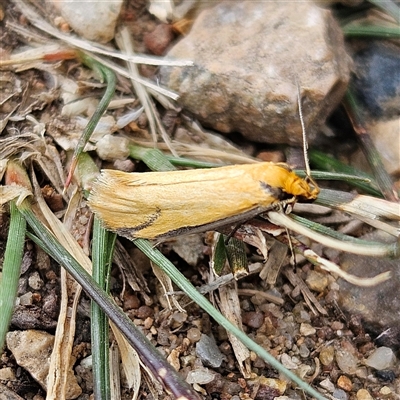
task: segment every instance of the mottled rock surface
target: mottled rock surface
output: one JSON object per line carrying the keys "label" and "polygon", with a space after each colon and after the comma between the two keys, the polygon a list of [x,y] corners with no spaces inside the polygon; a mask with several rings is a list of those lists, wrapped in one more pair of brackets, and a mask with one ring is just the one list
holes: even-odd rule
{"label": "mottled rock surface", "polygon": [[[53,349],[54,341],[54,336],[46,332],[37,330],[27,330],[23,331],[13,331],[8,333],[6,339],[7,346],[14,356],[18,365],[26,369],[39,384],[46,390],[50,358]],[[78,397],[82,391],[78,384],[72,370],[68,377],[68,385],[66,389],[66,399],[74,399]]]}
{"label": "mottled rock surface", "polygon": [[337,105],[345,91],[349,78],[351,62],[345,51],[341,30],[329,11],[309,2],[284,2],[276,1],[254,2],[250,1],[232,2],[225,1],[200,13],[189,34],[168,52],[168,57],[193,60],[195,67],[163,67],[160,72],[162,84],[178,92],[181,104],[192,113],[205,125],[225,133],[238,131],[250,140],[273,143],[302,143],[301,128],[298,114],[296,78],[301,88],[301,93],[305,123],[309,135],[317,130],[331,110]]}
{"label": "mottled rock surface", "polygon": [[91,1],[70,0],[57,2],[51,1],[52,5],[56,6],[65,20],[77,34],[89,40],[104,43],[108,42],[114,38],[115,29],[117,21],[122,5],[122,0],[104,1]]}

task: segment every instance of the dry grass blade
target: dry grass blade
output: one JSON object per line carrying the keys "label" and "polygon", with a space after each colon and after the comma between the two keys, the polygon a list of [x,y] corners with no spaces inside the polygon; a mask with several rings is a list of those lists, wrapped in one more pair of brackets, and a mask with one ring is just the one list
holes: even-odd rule
{"label": "dry grass blade", "polygon": [[268,257],[264,266],[260,273],[260,278],[270,285],[275,285],[278,276],[281,268],[286,258],[288,251],[287,246],[279,242],[275,241],[270,249]]}
{"label": "dry grass blade", "polygon": [[[236,279],[229,283],[218,288],[219,300],[217,300],[218,306],[221,312],[229,321],[243,331],[241,312],[242,314],[238,293]],[[224,240],[222,234],[214,233],[212,241],[212,261],[213,267],[210,276],[210,280],[214,281],[217,276],[215,273],[216,265],[220,263],[229,264],[231,270],[235,270],[235,263],[241,267],[242,261],[241,257],[242,249],[238,248],[238,260],[234,257],[235,249],[224,244],[222,248],[220,247]],[[234,335],[231,332],[227,331],[228,338],[233,350],[241,372],[245,378],[249,378],[251,373],[250,358],[250,352],[246,346]],[[221,249],[227,257],[221,256]],[[224,265],[221,265],[221,270],[225,270]],[[246,257],[245,251],[243,252],[244,259]],[[247,259],[244,260],[247,265]],[[235,279],[236,274],[234,273]]]}
{"label": "dry grass blade", "polygon": [[[204,147],[197,145],[179,142],[174,140],[173,143],[174,148],[182,157],[186,157],[196,159],[207,161],[236,164],[254,163],[258,161],[242,153],[235,154],[227,150]],[[140,146],[149,148],[153,147],[152,143],[138,140],[133,140],[134,143]],[[167,145],[160,143],[156,146],[161,150],[168,151]]]}
{"label": "dry grass blade", "polygon": [[[74,363],[72,356],[72,350],[75,332],[75,320],[79,297],[82,289],[73,279],[68,276],[63,268],[61,271],[61,288],[62,292],[60,308],[60,313],[58,319],[53,350],[50,361],[47,398],[55,400],[66,397],[68,384],[67,380],[69,375],[72,371],[72,367]],[[43,217],[53,233],[57,238],[75,259],[79,260],[80,264],[84,266],[87,271],[91,271],[91,262],[82,250],[68,229],[50,210],[41,195],[40,189],[34,177],[33,182],[35,190],[35,197]],[[69,312],[68,307],[72,300],[72,306]]]}
{"label": "dry grass blade", "polygon": [[[163,140],[167,145],[172,154],[176,155],[168,135],[162,123],[159,118],[155,107],[149,95],[144,87],[136,80],[132,80],[132,83],[149,120],[150,130],[155,144],[157,141],[157,127],[161,135]],[[124,52],[130,55],[134,54],[133,43],[127,28],[123,28],[118,33],[116,40],[120,48],[122,48]],[[128,66],[131,76],[137,78],[140,76],[136,63],[129,62]]]}
{"label": "dry grass blade", "polygon": [[9,202],[10,201],[17,198],[19,203],[21,202],[27,197],[31,196],[32,194],[29,190],[20,186],[14,185],[16,186],[0,186],[0,211],[2,211],[2,206]]}
{"label": "dry grass blade", "polygon": [[140,364],[140,360],[135,350],[129,344],[121,333],[115,325],[115,324],[110,321],[110,325],[113,331],[113,333],[118,344],[118,348],[120,353],[122,364],[128,384],[129,388],[132,388],[134,392],[132,398],[133,400],[137,399],[140,391],[141,377]]}
{"label": "dry grass blade", "polygon": [[284,273],[292,285],[299,290],[300,290],[306,303],[312,312],[316,315],[320,314],[325,315],[327,314],[327,311],[324,309],[305,283],[291,268],[285,268]]}
{"label": "dry grass blade", "polygon": [[109,353],[110,367],[110,376],[111,374],[110,383],[110,395],[111,399],[121,399],[121,388],[120,381],[121,383],[120,368],[120,355],[119,350],[117,345],[114,341],[110,347]]}
{"label": "dry grass blade", "polygon": [[90,52],[86,51],[84,52],[95,60],[114,71],[114,72],[126,77],[150,89],[174,100],[178,100],[179,96],[178,94],[172,91],[157,85],[147,79],[140,77],[136,77],[131,74],[127,69],[123,68],[117,64],[105,58]]}
{"label": "dry grass blade", "polygon": [[170,310],[172,310],[174,307],[182,313],[187,313],[181,306],[177,300],[174,294],[174,289],[171,280],[166,273],[161,270],[157,265],[152,262],[151,264],[153,272],[157,278],[163,289],[166,301]]}
{"label": "dry grass blade", "polygon": [[[233,282],[225,286],[220,287],[218,291],[219,293],[219,307],[222,314],[231,322],[241,329],[243,329],[242,325],[241,310],[236,281]],[[244,378],[249,378],[251,374],[250,357],[250,352],[242,342],[238,340],[236,336],[232,334],[228,330],[227,334],[233,350],[241,372]]]}
{"label": "dry grass blade", "polygon": [[370,287],[375,286],[390,279],[391,275],[390,271],[382,273],[370,278],[362,278],[351,275],[344,271],[336,264],[319,256],[314,252],[310,249],[304,251],[304,255],[307,259],[315,264],[317,264],[323,269],[327,271],[340,277],[350,283],[354,285],[365,287]]}

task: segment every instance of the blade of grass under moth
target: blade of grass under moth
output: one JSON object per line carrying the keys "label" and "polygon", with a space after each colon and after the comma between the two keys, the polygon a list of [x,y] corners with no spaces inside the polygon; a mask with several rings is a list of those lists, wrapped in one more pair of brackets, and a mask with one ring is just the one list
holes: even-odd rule
{"label": "blade of grass under moth", "polygon": [[5,337],[8,331],[15,303],[21,267],[25,240],[26,222],[24,218],[18,210],[14,201],[10,201],[10,223],[1,276],[0,281],[0,350],[2,350],[5,341]]}
{"label": "blade of grass under moth", "polygon": [[369,2],[373,4],[377,7],[381,9],[394,18],[397,23],[400,24],[400,9],[397,4],[393,1],[389,0],[381,1],[383,0],[369,0]]}
{"label": "blade of grass under moth", "polygon": [[353,22],[349,24],[342,27],[343,34],[349,37],[368,37],[385,38],[396,39],[400,38],[400,26],[387,26],[363,23]]}
{"label": "blade of grass under moth", "polygon": [[400,220],[400,204],[396,202],[390,202],[384,199],[361,195],[330,189],[321,189],[318,197],[315,203],[321,205],[351,213],[355,215],[373,219],[384,219],[396,221]]}
{"label": "blade of grass under moth", "polygon": [[[374,182],[373,177],[351,166],[345,164],[336,159],[316,150],[311,150],[309,153],[310,162],[318,168],[340,174],[346,174],[355,178],[343,176],[343,181],[347,182],[369,194],[376,196],[382,197],[381,192],[377,188],[367,182]],[[318,176],[318,172],[313,173],[313,178],[318,179],[339,180],[336,178],[334,173],[332,177],[328,175],[325,177]]]}
{"label": "blade of grass under moth", "polygon": [[370,241],[354,237],[344,234],[340,232],[318,223],[309,220],[303,217],[291,213],[290,218],[308,228],[312,230],[325,236],[330,237],[343,242],[359,244],[365,246],[386,246],[379,242],[374,241]]}
{"label": "blade of grass under moth", "polygon": [[177,170],[174,166],[159,149],[151,148],[147,148],[134,145],[129,145],[129,154],[132,158],[143,161],[152,171],[168,171]]}
{"label": "blade of grass under moth", "polygon": [[227,320],[223,315],[219,313],[209,301],[199,293],[195,287],[191,284],[161,252],[155,248],[147,240],[137,239],[133,242],[146,256],[160,267],[174,282],[178,287],[182,290],[217,322],[227,330],[234,334],[244,344],[267,362],[274,368],[283,374],[296,384],[303,390],[312,396],[319,400],[326,400],[323,396],[292,372],[288,370],[263,348],[250,339],[247,335],[234,325]]}
{"label": "blade of grass under moth", "polygon": [[[111,399],[110,374],[109,367],[109,332],[108,319],[106,315],[98,305],[92,299],[91,306],[91,340],[93,364],[93,371],[94,395],[96,399],[102,399],[106,400]],[[100,221],[95,217],[94,219],[92,249],[92,261],[93,265],[92,274],[93,278],[103,290],[107,293],[109,292],[109,277],[112,260],[113,250],[116,238],[115,234],[104,229],[101,225]]]}
{"label": "blade of grass under moth", "polygon": [[29,200],[26,199],[17,204],[19,210],[36,236],[30,235],[31,239],[40,246],[44,248],[48,254],[64,267],[83,288],[88,295],[99,305],[106,314],[117,326],[137,352],[142,360],[152,372],[154,375],[172,395],[183,400],[192,400],[199,399],[198,395],[194,392],[191,388],[168,363],[165,358],[157,351],[154,348],[149,341],[137,328],[127,316],[110,298],[97,284],[84,268],[68,253],[58,241],[36,217],[31,208]]}
{"label": "blade of grass under moth", "polygon": [[65,188],[67,188],[71,182],[74,171],[78,162],[78,159],[82,153],[86,144],[89,140],[100,119],[106,110],[115,92],[116,82],[116,76],[113,71],[94,60],[86,54],[81,53],[82,62],[90,68],[98,72],[102,79],[106,81],[107,85],[106,90],[97,107],[86,126],[79,140],[74,152],[69,171],[65,184]]}
{"label": "blade of grass under moth", "polygon": [[379,257],[396,257],[399,252],[399,247],[396,243],[392,244],[379,244],[374,246],[370,244],[358,243],[353,242],[349,243],[336,239],[332,237],[328,237],[300,224],[296,222],[289,216],[279,212],[271,211],[272,212],[267,212],[268,220],[274,224],[285,227],[309,238],[328,247],[355,254]]}
{"label": "blade of grass under moth", "polygon": [[380,189],[387,200],[394,201],[399,201],[398,194],[397,194],[393,186],[392,180],[384,167],[378,151],[377,150],[370,136],[364,126],[359,111],[359,107],[353,93],[349,87],[343,101],[346,111],[352,123],[354,131],[355,131],[359,140],[362,150],[370,165]]}

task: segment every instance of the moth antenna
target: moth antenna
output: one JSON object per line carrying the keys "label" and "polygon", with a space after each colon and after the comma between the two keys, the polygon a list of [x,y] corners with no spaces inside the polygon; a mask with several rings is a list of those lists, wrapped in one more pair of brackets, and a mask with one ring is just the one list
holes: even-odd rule
{"label": "moth antenna", "polygon": [[308,146],[304,121],[302,110],[301,99],[300,86],[297,79],[296,78],[297,94],[298,104],[299,116],[302,130],[303,146],[303,151],[305,164],[306,174],[309,179],[311,179],[311,172],[309,164],[308,155]]}

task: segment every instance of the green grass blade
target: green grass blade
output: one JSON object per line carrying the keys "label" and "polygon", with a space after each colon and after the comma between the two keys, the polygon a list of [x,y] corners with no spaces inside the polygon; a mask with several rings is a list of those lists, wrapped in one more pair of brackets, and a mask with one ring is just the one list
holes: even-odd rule
{"label": "green grass blade", "polygon": [[384,26],[353,22],[349,24],[342,27],[343,32],[345,36],[350,37],[366,37],[385,38],[396,39],[400,38],[400,26]]}
{"label": "green grass blade", "polygon": [[83,131],[74,152],[68,176],[65,185],[67,188],[71,180],[79,158],[83,151],[86,144],[89,140],[100,119],[106,110],[115,92],[116,84],[116,75],[112,70],[104,66],[90,57],[82,53],[81,57],[83,62],[92,69],[100,73],[102,77],[107,83],[106,90],[95,111]]}
{"label": "green grass blade", "polygon": [[[357,187],[367,193],[379,197],[383,197],[380,191],[372,185],[365,182],[374,182],[374,178],[371,176],[351,166],[347,165],[336,159],[327,155],[321,151],[311,150],[309,154],[310,163],[316,167],[334,173],[349,175],[354,177],[355,179],[350,178],[348,179],[344,177],[344,181]],[[318,175],[313,173],[313,177],[316,179],[334,179],[334,176],[318,177]]]}
{"label": "green grass blade", "polygon": [[394,1],[390,0],[369,0],[369,2],[373,4],[377,7],[381,9],[394,18],[397,23],[400,24],[400,9],[398,5]]}
{"label": "green grass blade", "polygon": [[146,148],[134,145],[129,145],[129,154],[132,158],[143,161],[152,171],[167,171],[176,170],[176,168],[167,158],[161,150],[152,148]]}
{"label": "green grass blade", "polygon": [[[110,376],[109,365],[109,328],[108,319],[106,315],[96,303],[97,302],[91,301],[91,338],[93,369],[94,394],[96,399],[111,400]],[[94,218],[92,254],[93,268],[92,273],[93,279],[97,282],[100,287],[108,293],[109,285],[109,277],[112,260],[113,248],[115,243],[116,235],[111,232],[104,229],[97,218]]]}
{"label": "green grass blade", "polygon": [[25,238],[26,226],[26,222],[16,206],[14,201],[10,201],[10,212],[11,216],[7,242],[4,255],[4,259],[0,281],[0,349],[3,348],[14,308],[16,298],[22,260]]}

